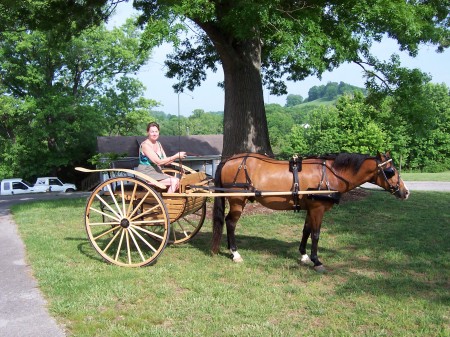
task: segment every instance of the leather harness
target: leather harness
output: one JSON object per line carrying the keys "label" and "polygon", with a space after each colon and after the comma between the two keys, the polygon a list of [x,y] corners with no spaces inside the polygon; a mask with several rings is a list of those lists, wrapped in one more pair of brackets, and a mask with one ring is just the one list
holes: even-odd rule
{"label": "leather harness", "polygon": [[[256,197],[261,196],[261,191],[257,190],[253,184],[247,169],[246,162],[249,156],[244,156],[237,170],[232,183],[224,183],[222,188],[215,187],[214,190],[222,190],[224,191],[231,188],[241,188],[245,191],[250,191],[254,192]],[[295,155],[289,160],[289,170],[293,175],[293,186],[292,195],[294,204],[293,208],[294,212],[298,212],[301,210],[299,193],[300,189],[300,184],[299,173],[302,169],[302,158]],[[327,166],[325,161],[321,162],[322,168],[322,177],[316,190],[321,190],[324,183],[327,190],[330,190],[330,186],[327,174]],[[308,194],[307,197],[311,199],[329,200],[338,203],[340,196],[338,192],[328,195],[318,195]],[[245,183],[240,183],[236,182],[241,171],[243,169],[245,176]]]}

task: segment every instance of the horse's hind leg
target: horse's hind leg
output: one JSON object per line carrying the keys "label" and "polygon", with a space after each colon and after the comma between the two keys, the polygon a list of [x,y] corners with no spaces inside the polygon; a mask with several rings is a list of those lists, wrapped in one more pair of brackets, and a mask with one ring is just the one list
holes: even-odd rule
{"label": "horse's hind leg", "polygon": [[302,237],[299,248],[300,254],[301,256],[300,263],[310,265],[312,262],[310,258],[307,254],[306,249],[307,242],[311,233],[311,227],[309,223],[309,217],[307,214],[305,221],[302,233]]}
{"label": "horse's hind leg", "polygon": [[232,198],[234,199],[229,199],[230,210],[225,219],[226,223],[228,248],[230,250],[234,262],[242,262],[243,260],[240,254],[238,253],[236,244],[235,233],[236,226],[239,219],[245,206],[246,199]]}

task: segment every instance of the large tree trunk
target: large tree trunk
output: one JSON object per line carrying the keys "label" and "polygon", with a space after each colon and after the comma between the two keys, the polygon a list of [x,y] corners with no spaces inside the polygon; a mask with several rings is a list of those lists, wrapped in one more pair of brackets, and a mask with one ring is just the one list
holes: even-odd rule
{"label": "large tree trunk", "polygon": [[248,47],[253,47],[257,49],[249,52],[259,54],[260,49],[252,44],[248,44],[244,50],[235,48],[234,51],[240,62],[236,62],[227,57],[222,57],[222,63],[224,71],[225,93],[224,116],[224,142],[222,156],[230,156],[237,153],[248,152],[254,152],[272,155],[269,139],[267,123],[264,104],[263,91],[260,70],[260,62],[255,62],[254,58],[248,54]]}
{"label": "large tree trunk", "polygon": [[237,41],[233,39],[229,39],[219,31],[206,24],[199,23],[214,44],[221,60],[224,73],[225,101],[224,108],[224,132],[222,156],[226,157],[243,152],[256,152],[273,156],[270,144],[264,104],[263,90],[261,76],[261,44],[259,38]]}

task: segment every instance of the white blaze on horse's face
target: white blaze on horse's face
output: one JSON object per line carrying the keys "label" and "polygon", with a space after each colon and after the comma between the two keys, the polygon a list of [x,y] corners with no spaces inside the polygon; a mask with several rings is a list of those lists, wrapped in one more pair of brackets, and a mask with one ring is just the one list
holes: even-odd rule
{"label": "white blaze on horse's face", "polygon": [[403,185],[404,195],[403,199],[405,200],[409,198],[410,192],[406,185],[403,181],[402,179],[401,182],[400,187],[402,188]]}

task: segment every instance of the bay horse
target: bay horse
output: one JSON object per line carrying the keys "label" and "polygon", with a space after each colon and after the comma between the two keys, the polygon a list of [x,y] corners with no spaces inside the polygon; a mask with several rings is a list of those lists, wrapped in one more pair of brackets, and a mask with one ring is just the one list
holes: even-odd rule
{"label": "bay horse", "polygon": [[[218,254],[225,219],[227,234],[228,248],[231,252],[233,261],[238,262],[244,261],[236,248],[235,231],[236,225],[245,207],[247,200],[256,201],[267,208],[275,210],[288,210],[299,209],[307,211],[299,249],[301,257],[300,262],[304,264],[313,264],[315,271],[326,271],[318,257],[318,245],[322,220],[325,212],[331,209],[338,199],[338,195],[334,193],[326,196],[313,194],[309,195],[294,193],[297,189],[301,191],[314,190],[327,190],[345,193],[367,182],[375,184],[401,199],[407,199],[410,194],[393,163],[389,152],[384,154],[380,153],[375,156],[359,154],[344,153],[322,156],[309,157],[300,161],[301,169],[293,171],[289,161],[279,161],[261,154],[251,153],[246,153],[235,155],[221,162],[218,166],[215,177],[215,187],[217,191],[231,191],[243,190],[256,192],[251,196],[236,196],[218,197],[214,198],[213,217],[213,223],[212,254]],[[292,195],[258,196],[258,191],[293,191]],[[310,256],[307,255],[306,246],[310,235],[312,243]],[[225,197],[229,201],[229,211],[224,220],[225,206]],[[298,171],[298,180],[293,175]]]}

